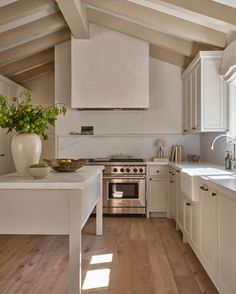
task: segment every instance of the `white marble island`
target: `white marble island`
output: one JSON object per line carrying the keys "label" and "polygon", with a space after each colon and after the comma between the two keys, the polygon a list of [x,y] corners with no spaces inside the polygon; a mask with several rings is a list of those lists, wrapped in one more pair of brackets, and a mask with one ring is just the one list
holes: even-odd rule
{"label": "white marble island", "polygon": [[77,294],[81,292],[81,231],[95,206],[97,210],[96,217],[96,235],[102,235],[102,166],[86,166],[74,173],[51,173],[48,178],[35,180],[29,177],[17,177],[16,174],[12,174],[0,177],[0,234],[49,234],[47,235],[65,234],[69,234],[69,284],[70,294]]}

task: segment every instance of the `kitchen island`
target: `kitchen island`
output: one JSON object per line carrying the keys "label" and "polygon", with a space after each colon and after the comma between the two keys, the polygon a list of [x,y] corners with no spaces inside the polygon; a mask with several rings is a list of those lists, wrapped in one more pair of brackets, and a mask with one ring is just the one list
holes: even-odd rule
{"label": "kitchen island", "polygon": [[96,235],[102,235],[102,166],[86,166],[74,173],[58,173],[52,172],[48,178],[42,179],[34,179],[30,177],[19,177],[15,174],[12,174],[0,177],[0,234],[40,234],[52,235],[65,234],[69,235],[69,294],[77,294],[81,293],[81,231],[95,206],[96,206]]}

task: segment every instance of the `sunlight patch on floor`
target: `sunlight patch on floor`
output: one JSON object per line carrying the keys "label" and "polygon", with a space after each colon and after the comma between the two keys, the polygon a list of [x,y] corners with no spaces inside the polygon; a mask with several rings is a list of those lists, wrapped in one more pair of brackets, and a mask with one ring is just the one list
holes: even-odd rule
{"label": "sunlight patch on floor", "polygon": [[112,262],[113,256],[113,254],[105,254],[101,255],[96,255],[92,256],[90,263],[90,264],[94,264],[107,263]]}
{"label": "sunlight patch on floor", "polygon": [[84,290],[100,288],[108,287],[109,283],[110,271],[111,270],[106,268],[104,269],[91,270],[87,271],[84,282],[82,288]]}

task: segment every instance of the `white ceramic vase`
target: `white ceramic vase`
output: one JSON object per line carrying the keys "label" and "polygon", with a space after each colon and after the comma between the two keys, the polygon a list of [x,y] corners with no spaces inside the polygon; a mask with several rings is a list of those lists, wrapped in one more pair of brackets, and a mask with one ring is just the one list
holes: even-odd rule
{"label": "white ceramic vase", "polygon": [[39,163],[40,158],[42,149],[42,142],[40,136],[36,134],[32,133],[22,133],[20,134],[16,134],[13,138],[11,144],[11,149],[14,162],[18,175],[21,176],[29,175],[28,170],[30,165],[35,163]]}

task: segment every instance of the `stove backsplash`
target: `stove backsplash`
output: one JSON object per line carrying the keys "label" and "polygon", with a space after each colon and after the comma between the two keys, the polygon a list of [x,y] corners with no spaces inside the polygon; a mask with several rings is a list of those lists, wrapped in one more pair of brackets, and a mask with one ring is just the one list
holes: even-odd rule
{"label": "stove backsplash", "polygon": [[162,150],[164,150],[165,157],[169,157],[172,145],[181,144],[184,146],[184,150],[185,158],[187,154],[200,154],[200,135],[192,135],[148,135],[142,136],[138,135],[126,136],[65,136],[57,136],[57,158],[100,158],[109,157],[115,154],[121,153],[131,155],[138,158],[142,158],[146,160],[150,160],[157,155],[157,147],[155,147],[155,143],[158,138],[163,138],[168,146]]}

